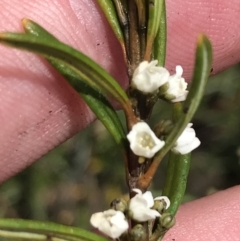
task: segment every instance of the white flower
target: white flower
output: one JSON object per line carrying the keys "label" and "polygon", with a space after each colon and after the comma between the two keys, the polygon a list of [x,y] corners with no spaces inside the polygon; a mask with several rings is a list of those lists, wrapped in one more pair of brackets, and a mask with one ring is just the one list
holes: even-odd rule
{"label": "white flower", "polygon": [[158,62],[159,61],[155,60],[150,62],[145,61],[141,62],[138,67],[134,70],[132,81],[132,85],[139,90],[144,93],[152,93],[156,91],[159,87],[163,85],[167,82],[170,75],[169,73],[164,67],[156,66]]}
{"label": "white flower", "polygon": [[133,126],[132,129],[127,136],[128,139],[130,143],[130,147],[131,149],[136,155],[148,158],[152,158],[155,154],[157,152],[164,146],[165,142],[158,139],[154,133],[150,128],[145,122],[139,122]]}
{"label": "white flower", "polygon": [[190,127],[194,124],[190,123],[189,123],[185,129],[179,137],[175,144],[175,145],[172,149],[173,152],[178,153],[183,155],[189,153],[200,145],[201,142],[200,141],[196,136],[195,130],[192,128]]}
{"label": "white flower", "polygon": [[177,67],[176,65],[176,74],[169,77],[168,82],[169,87],[165,93],[165,98],[170,100],[172,102],[178,102],[183,101],[186,99],[188,92],[186,89],[187,89],[187,83],[186,83],[184,78],[182,78],[183,69],[182,68],[179,64]]}
{"label": "white flower", "polygon": [[98,229],[105,234],[114,239],[118,238],[119,237],[127,230],[129,226],[127,220],[126,222],[125,217],[123,213],[119,211],[116,211],[112,209],[110,209],[108,210],[103,212],[99,212],[92,215],[90,221],[91,225]]}
{"label": "white flower", "polygon": [[133,189],[133,191],[137,193],[134,197],[130,199],[129,206],[130,213],[132,214],[132,219],[136,220],[137,221],[143,222],[154,219],[160,216],[159,212],[150,208],[153,207],[154,203],[153,197],[151,192],[149,191],[146,192],[142,194],[141,190],[139,189]]}

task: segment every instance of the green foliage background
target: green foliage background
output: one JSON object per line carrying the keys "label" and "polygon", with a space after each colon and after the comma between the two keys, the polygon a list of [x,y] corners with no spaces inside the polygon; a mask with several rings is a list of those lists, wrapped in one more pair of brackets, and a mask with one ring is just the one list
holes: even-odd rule
{"label": "green foliage background", "polygon": [[[29,168],[0,186],[0,217],[23,218],[41,220],[48,220],[60,223],[88,228],[90,215],[94,212],[103,210],[108,208],[110,202],[128,191],[125,182],[124,165],[120,151],[113,140],[105,130],[100,122],[96,121],[93,124],[74,137],[52,151]],[[200,147],[194,151],[192,161],[187,190],[184,201],[192,200],[232,186],[240,183],[240,64],[218,75],[211,78],[207,86],[205,97],[193,121],[195,130],[202,143]],[[166,160],[164,160],[151,187],[155,195],[161,194],[161,190],[165,178],[166,166]],[[170,113],[166,108],[170,106],[160,101],[153,110],[152,125],[156,124],[159,119],[170,117]],[[119,115],[123,117],[121,111]]]}

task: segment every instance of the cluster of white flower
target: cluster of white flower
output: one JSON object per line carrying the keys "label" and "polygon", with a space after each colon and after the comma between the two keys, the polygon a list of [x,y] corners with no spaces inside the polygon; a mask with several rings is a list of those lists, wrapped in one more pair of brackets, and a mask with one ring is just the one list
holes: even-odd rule
{"label": "cluster of white flower", "polygon": [[[129,218],[139,222],[143,222],[153,220],[157,217],[160,217],[161,215],[157,210],[151,209],[154,205],[154,201],[161,201],[165,202],[165,211],[170,205],[170,200],[165,196],[161,196],[154,199],[150,191],[143,193],[138,189],[131,190],[137,193],[134,197],[130,199],[128,206],[128,210]],[[94,213],[91,217],[90,222],[93,226],[106,235],[114,239],[120,237],[123,233],[127,231],[129,227],[128,221],[123,212],[114,210],[115,209],[110,209],[103,212]]]}
{"label": "cluster of white flower", "polygon": [[[145,122],[139,122],[133,126],[132,129],[127,136],[128,139],[130,143],[130,147],[134,154],[138,156],[141,156],[147,158],[152,158],[165,144],[165,142],[157,138],[153,131],[150,128]],[[189,123],[186,128],[182,133],[180,136],[172,149],[175,153],[178,153],[183,155],[189,153],[200,145],[200,141],[196,136],[195,130],[192,127],[191,129],[192,123]]]}
{"label": "cluster of white flower", "polygon": [[[164,203],[164,211],[170,206],[170,200],[165,196],[158,197],[154,199],[150,191],[143,193],[138,189],[131,190],[137,194],[134,197],[130,199],[127,205],[124,204],[124,209],[115,208],[93,214],[90,220],[91,224],[106,235],[114,239],[119,237],[128,230],[129,226],[129,219],[130,219],[140,222],[144,222],[155,219],[161,216],[162,211],[157,208],[158,202]],[[157,66],[158,61],[154,60],[149,63],[145,61],[140,64],[133,74],[132,85],[139,90],[146,94],[157,92],[158,89],[162,87],[165,91],[160,90],[162,94],[162,97],[172,102],[184,101],[187,97],[188,91],[186,90],[187,84],[182,76],[183,70],[181,66],[176,66],[176,74],[171,76],[165,68]],[[159,139],[151,129],[146,122],[141,121],[135,124],[127,136],[130,143],[130,147],[134,154],[140,157],[151,158],[165,145],[164,141]],[[196,135],[191,123],[189,123],[176,142],[172,150],[174,152],[183,155],[189,153],[200,145],[200,142]]]}
{"label": "cluster of white flower", "polygon": [[[184,78],[182,78],[183,70],[181,66],[176,66],[176,74],[170,76],[168,70],[163,67],[157,66],[158,60],[154,60],[150,62],[144,61],[140,63],[133,73],[132,84],[135,88],[142,92],[146,94],[152,93],[156,93],[160,87],[161,97],[169,101],[174,102],[185,101],[188,93],[187,88],[187,84]],[[152,158],[165,144],[165,142],[157,138],[155,134],[145,122],[139,122],[133,126],[127,137],[130,143],[130,147],[134,154],[138,156],[148,158]],[[183,155],[189,153],[200,145],[200,142],[196,135],[191,123],[189,123],[186,128],[178,139],[175,145],[171,150],[175,152]]]}
{"label": "cluster of white flower", "polygon": [[167,69],[163,67],[157,66],[158,60],[154,60],[150,62],[145,61],[141,62],[135,70],[133,74],[132,83],[133,87],[146,94],[153,93],[157,91],[160,87],[164,86],[164,90],[166,87],[166,91],[161,95],[166,99],[172,102],[176,102],[183,101],[186,99],[188,93],[187,88],[187,84],[184,78],[182,78],[183,70],[180,65],[176,66],[176,74],[170,76],[170,74]]}

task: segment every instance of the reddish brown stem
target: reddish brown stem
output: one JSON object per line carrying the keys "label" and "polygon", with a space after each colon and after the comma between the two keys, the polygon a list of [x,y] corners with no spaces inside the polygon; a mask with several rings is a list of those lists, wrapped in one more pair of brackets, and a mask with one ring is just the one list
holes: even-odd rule
{"label": "reddish brown stem", "polygon": [[155,174],[160,163],[162,159],[162,158],[158,157],[160,158],[158,158],[152,162],[152,163],[149,168],[147,172],[138,179],[136,187],[143,191],[146,191],[150,185]]}

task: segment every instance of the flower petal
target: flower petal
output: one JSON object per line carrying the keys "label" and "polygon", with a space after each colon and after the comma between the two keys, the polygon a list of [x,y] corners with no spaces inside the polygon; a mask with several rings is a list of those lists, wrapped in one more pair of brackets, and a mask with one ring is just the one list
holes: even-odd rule
{"label": "flower petal", "polygon": [[138,209],[138,211],[136,212],[134,212],[133,219],[140,222],[144,222],[146,221],[155,219],[155,218],[160,216],[160,215],[156,210],[148,209]]}
{"label": "flower petal", "polygon": [[141,196],[146,200],[147,204],[148,209],[149,208],[153,207],[154,203],[153,197],[151,192],[149,191],[147,191]]}
{"label": "flower petal", "polygon": [[95,213],[91,216],[90,221],[91,225],[96,228],[101,224],[104,219],[104,215],[103,212],[97,212],[99,213]]}
{"label": "flower petal", "polygon": [[144,199],[142,195],[138,194],[136,195],[132,198],[130,199],[129,206],[130,209],[139,209],[143,207],[144,208],[146,208],[148,205],[148,203],[146,199]]}
{"label": "flower petal", "polygon": [[115,215],[111,218],[110,223],[113,225],[111,229],[111,236],[109,237],[115,238],[119,237],[121,234],[127,230],[129,226],[127,220],[126,222],[125,217],[123,213],[118,211]]}
{"label": "flower petal", "polygon": [[138,194],[142,194],[142,191],[139,189],[136,188],[132,189],[132,191],[138,193]]}

